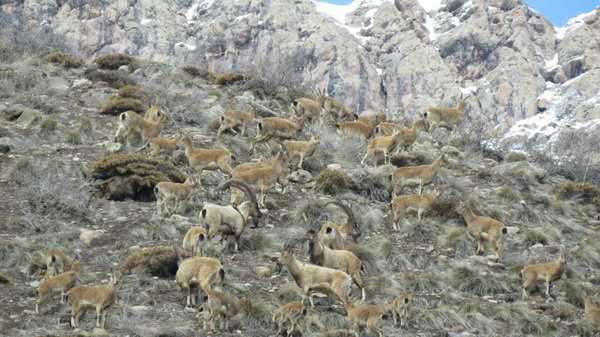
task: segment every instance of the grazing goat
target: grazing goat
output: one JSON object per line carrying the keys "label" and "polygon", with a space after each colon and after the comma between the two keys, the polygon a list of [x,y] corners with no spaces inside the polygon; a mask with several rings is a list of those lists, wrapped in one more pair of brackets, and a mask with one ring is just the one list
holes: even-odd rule
{"label": "grazing goat", "polygon": [[334,293],[343,303],[347,302],[350,294],[352,281],[351,277],[347,274],[339,270],[318,266],[311,264],[299,262],[295,257],[290,246],[286,244],[282,253],[280,260],[283,265],[286,266],[298,286],[302,289],[303,303],[307,295],[312,308],[314,307],[313,298],[313,291],[324,291]]}
{"label": "grazing goat", "polygon": [[224,237],[230,235],[234,236],[235,240],[235,251],[237,252],[239,248],[239,243],[241,235],[251,217],[253,220],[253,228],[258,227],[260,217],[262,216],[254,193],[248,185],[242,182],[234,180],[230,180],[217,189],[223,190],[229,187],[234,187],[242,190],[247,195],[249,200],[242,203],[237,207],[232,205],[224,206],[208,203],[205,204],[200,212],[200,218],[203,224],[209,228],[208,237],[212,239],[218,232]]}
{"label": "grazing goat", "polygon": [[424,212],[431,210],[433,204],[440,194],[437,190],[432,193],[405,195],[396,195],[392,200],[391,205],[393,216],[393,227],[395,231],[399,230],[399,224],[402,216],[406,214],[410,211],[417,211],[418,222],[421,223]]}
{"label": "grazing goat", "polygon": [[192,296],[192,288],[198,287],[205,292],[218,282],[223,283],[225,276],[225,272],[219,260],[215,258],[197,256],[183,260],[180,264],[175,278],[178,285],[182,290],[187,291],[186,300],[186,307],[197,304],[195,296]]}
{"label": "grazing goat", "polygon": [[178,142],[183,142],[185,146],[185,154],[189,164],[193,168],[201,175],[204,169],[211,169],[218,168],[226,174],[231,174],[232,170],[231,163],[234,159],[234,157],[229,150],[222,148],[202,149],[204,148],[194,148],[192,142],[190,135],[180,135],[178,138]]}
{"label": "grazing goat", "polygon": [[208,239],[208,232],[206,228],[202,226],[192,226],[187,232],[184,237],[183,242],[183,249],[188,250],[186,251],[191,251],[192,256],[196,256],[198,254],[203,256],[202,246]]}
{"label": "grazing goat", "polygon": [[220,321],[219,330],[229,331],[229,320],[240,313],[243,302],[247,301],[245,298],[239,299],[233,297],[216,288],[207,290],[204,298],[204,302],[199,311],[204,313],[205,316],[204,321],[204,330],[211,331],[215,330],[215,322]]}
{"label": "grazing goat", "polygon": [[81,315],[88,309],[95,309],[96,313],[96,327],[104,329],[107,315],[107,309],[114,304],[116,297],[116,291],[115,287],[118,282],[119,274],[113,271],[109,285],[97,286],[78,286],[70,289],[67,295],[71,308],[71,324],[73,328],[78,328]]}
{"label": "grazing goat", "polygon": [[412,295],[406,293],[402,293],[393,299],[388,305],[388,309],[387,311],[392,313],[393,318],[394,322],[394,325],[397,325],[397,321],[400,320],[402,327],[406,326],[408,321],[409,312],[409,307],[412,301]]}
{"label": "grazing goat", "polygon": [[[303,334],[306,330],[306,326],[300,327],[300,321],[303,320],[307,313],[307,310],[303,302],[291,302],[281,306],[273,313],[272,317],[272,321],[275,326],[277,336],[281,335],[285,331],[285,336],[291,336],[294,331],[299,326]],[[284,328],[287,324],[287,329]]]}
{"label": "grazing goat", "polygon": [[554,261],[544,263],[530,264],[523,267],[521,271],[521,278],[523,279],[522,292],[523,299],[527,299],[528,295],[527,291],[538,281],[544,281],[546,288],[545,292],[547,299],[551,299],[550,290],[551,282],[560,279],[566,271],[566,257],[563,249],[561,246],[559,257]]}
{"label": "grazing goat", "polygon": [[67,271],[55,276],[44,278],[40,283],[38,290],[39,297],[35,306],[35,312],[39,314],[39,306],[46,297],[52,292],[56,290],[61,290],[61,303],[65,303],[66,295],[67,291],[74,287],[79,278],[80,268],[80,262],[76,259],[72,265],[71,270]]}
{"label": "grazing goat", "polygon": [[600,305],[599,305],[595,303],[594,304],[593,297],[589,296],[587,297],[586,297],[584,301],[585,311],[585,319],[591,324],[596,327],[600,327]]}
{"label": "grazing goat", "polygon": [[348,121],[346,122],[340,122],[335,124],[337,132],[343,135],[352,136],[359,136],[368,139],[372,136],[373,132],[373,127],[369,125],[359,121]]}
{"label": "grazing goat", "polygon": [[477,242],[477,254],[483,254],[486,242],[489,242],[492,246],[496,255],[496,260],[499,261],[503,255],[502,234],[507,234],[507,229],[502,222],[496,220],[489,217],[475,215],[470,207],[461,202],[455,211],[463,217],[467,225],[467,230],[470,236],[474,238]]}
{"label": "grazing goat", "polygon": [[457,125],[463,120],[465,111],[465,102],[461,100],[456,107],[452,108],[434,107],[430,107],[427,112],[424,113],[424,118],[426,118],[430,125],[429,130],[430,132],[437,127],[443,125],[449,128],[452,128]]}
{"label": "grazing goat", "polygon": [[361,299],[364,301],[366,297],[364,283],[362,279],[361,274],[364,270],[362,265],[362,261],[353,253],[347,250],[335,250],[328,247],[320,241],[316,232],[312,230],[309,230],[305,237],[309,244],[309,261],[313,264],[330,268],[340,270],[350,275],[361,292]]}
{"label": "grazing goat", "polygon": [[223,132],[229,130],[237,135],[235,128],[240,127],[241,129],[241,135],[244,136],[247,131],[247,129],[251,127],[253,122],[256,118],[256,113],[252,111],[226,111],[220,118],[220,124],[219,128],[217,132],[217,136],[220,137]]}
{"label": "grazing goat", "polygon": [[299,157],[298,169],[302,169],[302,166],[304,158],[312,155],[320,142],[320,136],[314,136],[308,141],[293,141],[289,140],[283,142],[283,146],[287,153],[290,159],[295,156]]}
{"label": "grazing goat", "polygon": [[[157,183],[154,190],[157,206],[157,214],[161,216],[175,212],[180,208],[181,203],[189,199],[193,192],[199,185],[198,180],[192,177],[188,177],[184,183],[177,183],[166,181]],[[167,204],[168,203],[173,203],[173,207],[171,210]]]}
{"label": "grazing goat", "polygon": [[419,190],[418,194],[422,194],[422,187],[427,184],[431,183],[433,179],[438,173],[443,164],[447,163],[446,155],[442,155],[431,164],[427,165],[400,167],[394,170],[391,175],[392,183],[396,192],[401,192],[406,185],[419,184]]}
{"label": "grazing goat", "polygon": [[372,332],[377,333],[378,336],[383,337],[383,331],[379,325],[386,311],[384,305],[368,304],[355,304],[349,301],[345,305],[347,316],[356,331],[359,331],[361,327],[365,327]]}

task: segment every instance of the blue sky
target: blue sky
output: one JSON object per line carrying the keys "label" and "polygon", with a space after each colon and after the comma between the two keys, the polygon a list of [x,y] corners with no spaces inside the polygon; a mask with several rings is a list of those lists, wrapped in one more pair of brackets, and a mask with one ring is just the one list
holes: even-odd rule
{"label": "blue sky", "polygon": [[[524,0],[531,7],[540,12],[545,16],[552,21],[555,26],[563,26],[568,20],[570,18],[582,13],[589,12],[600,5],[600,0]],[[351,0],[320,0],[326,2],[338,4],[346,4],[352,2]]]}

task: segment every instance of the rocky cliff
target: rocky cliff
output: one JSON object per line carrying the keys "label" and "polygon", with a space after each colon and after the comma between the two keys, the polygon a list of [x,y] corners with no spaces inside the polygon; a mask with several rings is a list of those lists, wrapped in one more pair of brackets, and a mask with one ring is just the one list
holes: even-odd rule
{"label": "rocky cliff", "polygon": [[390,116],[410,118],[432,105],[453,105],[462,97],[466,98],[469,118],[481,117],[491,126],[500,125],[500,134],[509,133],[499,145],[521,148],[533,141],[537,144],[548,144],[567,124],[593,134],[598,130],[595,119],[600,117],[600,94],[597,88],[600,80],[600,10],[573,18],[566,27],[556,28],[545,18],[519,0],[396,0],[355,0],[351,5],[337,6],[309,0],[159,0],[95,0],[91,1],[27,0],[2,6],[4,13],[19,18],[24,26],[43,26],[66,38],[67,43],[82,56],[90,57],[107,52],[125,52],[148,59],[175,64],[205,64],[216,71],[271,71],[286,68],[298,81],[313,87],[322,87],[356,111],[385,110]]}

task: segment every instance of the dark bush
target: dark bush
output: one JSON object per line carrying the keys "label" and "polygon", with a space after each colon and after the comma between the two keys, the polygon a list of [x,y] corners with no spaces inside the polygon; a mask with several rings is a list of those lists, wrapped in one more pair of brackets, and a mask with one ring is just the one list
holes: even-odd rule
{"label": "dark bush", "polygon": [[65,68],[79,68],[85,63],[80,59],[70,54],[61,52],[54,52],[45,57],[48,62],[60,65]]}
{"label": "dark bush", "polygon": [[97,57],[94,61],[98,66],[99,68],[107,70],[116,70],[125,65],[130,66],[135,65],[136,61],[137,62],[135,58],[128,55],[122,54],[109,54],[103,55]]}
{"label": "dark bush", "polygon": [[94,69],[88,69],[85,73],[86,78],[94,82],[105,82],[111,87],[117,89],[129,85],[135,85],[136,81],[126,74],[116,71],[105,71]]}
{"label": "dark bush", "polygon": [[114,115],[118,115],[123,112],[131,110],[142,114],[145,110],[145,106],[143,102],[138,99],[132,98],[125,98],[121,97],[113,96],[106,102],[101,111],[102,114]]}

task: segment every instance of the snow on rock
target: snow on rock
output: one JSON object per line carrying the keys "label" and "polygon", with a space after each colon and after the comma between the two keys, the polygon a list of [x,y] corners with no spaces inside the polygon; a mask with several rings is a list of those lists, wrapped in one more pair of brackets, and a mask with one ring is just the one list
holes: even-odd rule
{"label": "snow on rock", "polygon": [[195,0],[194,2],[186,12],[185,15],[188,21],[188,22],[192,22],[196,20],[198,13],[202,10],[206,10],[208,9],[214,4],[215,0]]}
{"label": "snow on rock", "polygon": [[430,12],[438,10],[442,5],[442,0],[418,0],[418,2],[423,8],[426,12]]}
{"label": "snow on rock", "polygon": [[556,38],[560,40],[564,39],[567,33],[579,28],[585,24],[585,20],[595,14],[596,8],[595,10],[585,13],[579,15],[570,19],[565,26],[559,27],[555,27],[556,33]]}
{"label": "snow on rock", "polygon": [[552,59],[550,60],[545,60],[545,67],[546,71],[551,71],[560,66],[559,65],[558,53],[555,53]]}

